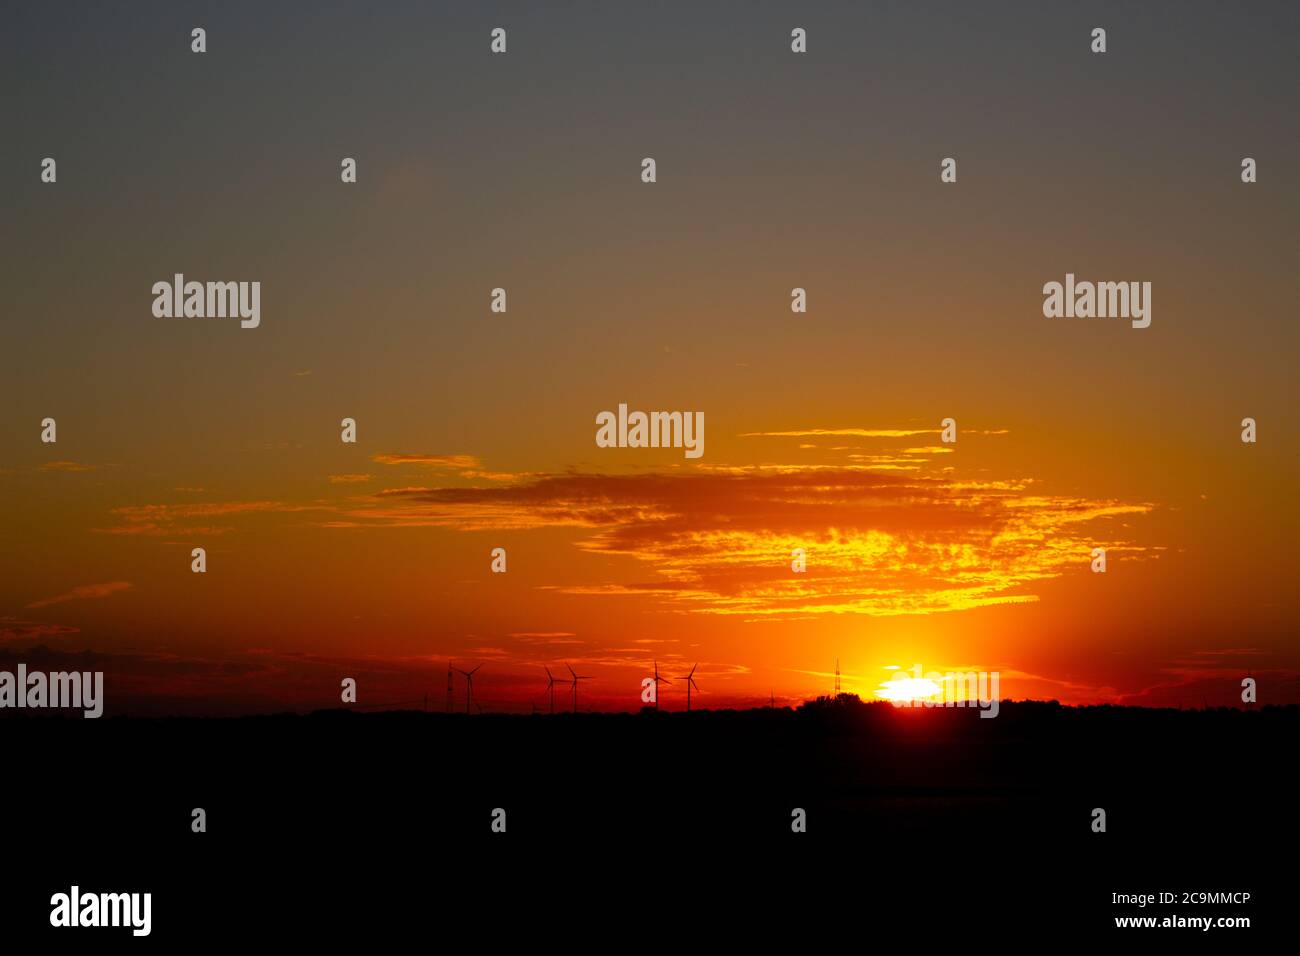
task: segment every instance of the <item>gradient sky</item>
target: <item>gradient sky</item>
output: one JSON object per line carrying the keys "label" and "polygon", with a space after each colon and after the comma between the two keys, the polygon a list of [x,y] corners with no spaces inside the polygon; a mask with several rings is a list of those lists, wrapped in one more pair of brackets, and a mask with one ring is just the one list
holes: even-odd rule
{"label": "gradient sky", "polygon": [[[700,706],[797,699],[828,690],[837,657],[848,689],[870,697],[890,666],[1001,670],[1004,696],[1195,706],[1236,701],[1240,676],[1259,676],[1261,702],[1300,702],[1296,588],[1297,354],[1297,8],[1287,4],[722,4],[135,4],[22,5],[4,31],[3,410],[0,427],[0,662],[94,660],[110,672],[108,710],[227,712],[331,705],[341,676],[358,677],[363,704],[443,694],[447,661],[485,664],[475,689],[486,708],[525,711],[542,700],[542,665],[584,672],[583,706],[634,709],[653,659],[670,675],[699,662]],[[594,415],[618,406],[705,412],[706,455],[596,448]],[[1082,279],[1151,281],[1153,324],[1043,318],[1041,287],[1070,271]],[[197,280],[261,280],[263,323],[153,317],[151,285],[178,272]],[[808,29],[809,54],[789,53],[791,27]],[[1091,27],[1108,28],[1109,53],[1089,53]],[[509,30],[509,54],[490,55],[488,32]],[[1108,574],[1089,573],[1089,552],[1110,548]],[[359,183],[339,183],[341,157],[358,159]],[[958,158],[958,184],[938,182],[942,157]],[[191,27],[208,29],[208,54],[189,53]],[[1239,442],[1242,417],[1259,420],[1259,444]],[[488,312],[492,287],[508,289],[508,314]],[[789,312],[791,287],[808,289],[809,313]],[[1259,183],[1240,183],[1241,157],[1258,159]],[[208,574],[189,573],[193,546],[208,549]],[[338,441],[343,416],[359,421],[357,445]],[[939,421],[954,417],[958,444],[939,445]],[[508,549],[509,573],[491,575],[489,552]],[[658,183],[639,182],[641,157],[657,158]],[[808,573],[790,573],[791,547],[808,549]],[[43,157],[58,159],[58,184],[38,181]],[[39,442],[43,417],[58,419],[58,444]]]}

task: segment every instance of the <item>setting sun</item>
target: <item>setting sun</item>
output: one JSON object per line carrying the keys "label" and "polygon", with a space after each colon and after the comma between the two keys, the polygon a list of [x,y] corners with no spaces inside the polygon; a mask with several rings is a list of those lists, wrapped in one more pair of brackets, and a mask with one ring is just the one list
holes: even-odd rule
{"label": "setting sun", "polygon": [[926,678],[904,677],[882,682],[876,693],[877,698],[894,701],[912,701],[929,699],[941,695],[942,687],[934,681]]}

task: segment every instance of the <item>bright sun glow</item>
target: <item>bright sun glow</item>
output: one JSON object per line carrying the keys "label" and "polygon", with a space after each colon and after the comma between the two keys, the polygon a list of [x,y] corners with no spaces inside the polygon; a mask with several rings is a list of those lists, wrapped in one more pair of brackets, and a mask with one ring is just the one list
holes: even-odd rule
{"label": "bright sun glow", "polygon": [[877,697],[887,700],[898,701],[925,700],[941,694],[943,688],[933,680],[922,678],[907,677],[884,682],[876,692]]}

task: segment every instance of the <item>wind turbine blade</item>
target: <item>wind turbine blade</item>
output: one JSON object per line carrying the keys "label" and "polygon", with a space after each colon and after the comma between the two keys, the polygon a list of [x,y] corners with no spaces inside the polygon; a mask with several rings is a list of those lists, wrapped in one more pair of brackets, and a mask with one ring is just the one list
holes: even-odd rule
{"label": "wind turbine blade", "polygon": [[565,667],[569,670],[570,674],[576,677],[575,673],[569,664],[568,665],[566,661]]}

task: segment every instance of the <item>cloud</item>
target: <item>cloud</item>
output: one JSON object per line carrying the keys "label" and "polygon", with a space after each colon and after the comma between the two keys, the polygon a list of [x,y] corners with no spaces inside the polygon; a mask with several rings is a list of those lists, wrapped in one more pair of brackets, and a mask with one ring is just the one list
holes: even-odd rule
{"label": "cloud", "polygon": [[339,474],[327,476],[330,483],[334,484],[345,483],[356,483],[369,481],[373,479],[373,476],[369,474]]}
{"label": "cloud", "polygon": [[317,502],[300,504],[272,501],[250,501],[246,502],[221,502],[182,504],[153,504],[113,508],[111,512],[120,522],[116,526],[92,529],[99,533],[125,535],[161,536],[184,535],[218,535],[232,530],[228,525],[207,523],[213,520],[221,521],[230,517],[262,513],[294,513],[324,510],[331,510],[332,506]]}
{"label": "cloud", "polygon": [[898,438],[940,433],[940,428],[918,429],[874,429],[852,428],[829,429],[823,428],[810,428],[797,430],[742,433],[739,437],[806,437],[829,436],[847,436],[877,438]]}
{"label": "cloud", "polygon": [[[1189,708],[1213,707],[1243,707],[1241,679],[1247,676],[1246,668],[1207,668],[1168,669],[1164,672],[1173,678],[1144,688],[1137,692],[1119,695],[1114,702],[1121,705],[1134,706]],[[1294,701],[1300,693],[1300,672],[1290,668],[1252,668],[1251,674],[1269,689],[1269,697],[1272,702]]]}
{"label": "cloud", "polygon": [[514,481],[529,477],[533,477],[535,473],[523,473],[493,472],[481,470],[468,470],[461,472],[461,478],[478,479],[497,482],[507,482]]}
{"label": "cloud", "polygon": [[[1138,559],[1157,557],[1159,549],[1134,543],[1114,519],[1151,512],[1154,504],[1042,494],[1031,479],[958,480],[948,475],[884,474],[868,469],[829,466],[813,468],[717,467],[623,476],[575,473],[534,477],[507,487],[413,487],[383,490],[343,515],[350,527],[440,527],[463,531],[571,528],[591,532],[576,545],[587,552],[630,556],[654,570],[652,579],[631,583],[590,582],[552,586],[568,594],[646,594],[682,609],[763,618],[852,613],[875,615],[922,614],[1037,600],[1035,585],[1086,568],[1093,546]],[[791,552],[803,547],[808,563],[806,573],[791,572]]]}
{"label": "cloud", "polygon": [[40,471],[57,471],[73,473],[80,472],[86,472],[98,470],[100,466],[96,465],[86,464],[68,460],[48,461],[40,466]]}
{"label": "cloud", "polygon": [[101,598],[132,588],[132,583],[124,581],[76,586],[70,591],[53,597],[33,602],[25,606],[28,609],[37,609],[71,601]]}
{"label": "cloud", "polygon": [[371,460],[377,463],[389,465],[417,465],[433,471],[457,471],[462,478],[486,480],[496,482],[508,482],[531,476],[527,473],[492,472],[484,469],[482,461],[477,456],[458,454],[387,454],[372,456]]}
{"label": "cloud", "polygon": [[[424,693],[441,677],[437,664],[359,657],[332,657],[290,652],[236,652],[219,657],[193,656],[157,649],[106,653],[89,649],[76,652],[56,650],[40,644],[20,650],[0,646],[0,669],[13,670],[22,662],[31,670],[102,670],[105,674],[106,714],[227,714],[268,713],[338,707],[339,673],[355,677],[367,693],[363,707],[379,707],[391,704],[421,707]],[[1,635],[7,622],[0,621]]]}
{"label": "cloud", "polygon": [[390,465],[417,464],[426,466],[436,469],[472,469],[481,467],[482,463],[476,456],[451,454],[447,455],[421,454],[386,454],[372,456],[371,460],[377,463]]}
{"label": "cloud", "polygon": [[531,644],[558,645],[578,645],[586,643],[576,637],[576,633],[563,631],[541,631],[539,632],[511,632],[506,636],[522,643]]}
{"label": "cloud", "polygon": [[10,617],[0,618],[0,643],[16,641],[39,640],[63,637],[79,633],[80,628],[59,624],[25,621]]}
{"label": "cloud", "polygon": [[[940,434],[942,429],[938,427],[918,429],[814,428],[783,431],[770,431],[743,433],[738,437],[800,437],[843,436],[874,438],[904,438],[930,434]],[[1005,429],[993,429],[985,430],[963,429],[961,434],[1004,435],[1010,433]]]}

